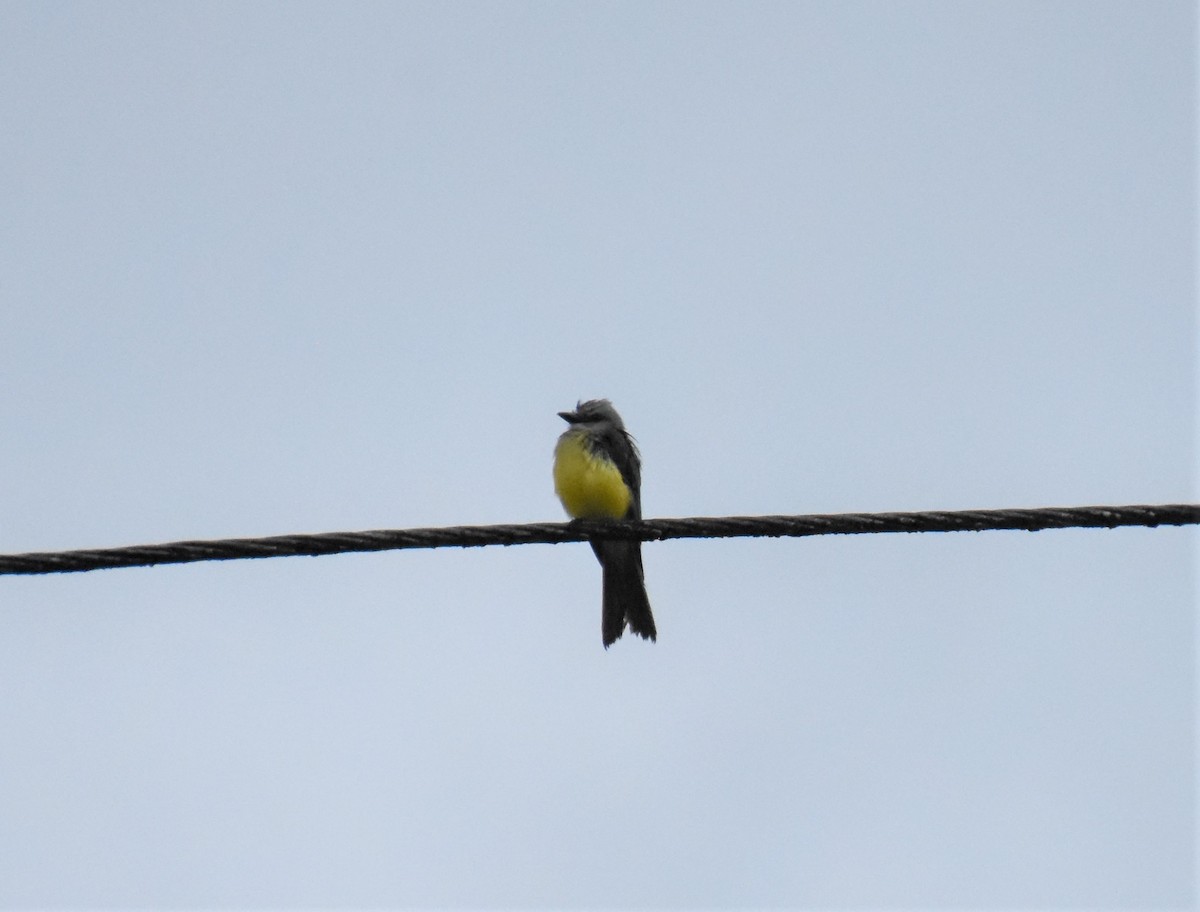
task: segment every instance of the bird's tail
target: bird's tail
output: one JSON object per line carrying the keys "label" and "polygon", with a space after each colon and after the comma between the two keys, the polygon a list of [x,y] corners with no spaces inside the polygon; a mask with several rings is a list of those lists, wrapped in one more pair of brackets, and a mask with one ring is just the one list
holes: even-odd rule
{"label": "bird's tail", "polygon": [[623,633],[626,623],[635,634],[652,641],[656,640],[656,628],[644,583],[640,541],[609,540],[592,544],[603,569],[602,622],[603,643],[606,648],[616,641]]}

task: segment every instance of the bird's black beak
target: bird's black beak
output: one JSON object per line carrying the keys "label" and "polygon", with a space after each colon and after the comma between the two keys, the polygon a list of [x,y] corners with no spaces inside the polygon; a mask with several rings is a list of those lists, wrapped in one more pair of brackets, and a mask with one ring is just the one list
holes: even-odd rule
{"label": "bird's black beak", "polygon": [[576,412],[568,411],[558,412],[557,415],[570,424],[573,424],[577,422],[579,417]]}

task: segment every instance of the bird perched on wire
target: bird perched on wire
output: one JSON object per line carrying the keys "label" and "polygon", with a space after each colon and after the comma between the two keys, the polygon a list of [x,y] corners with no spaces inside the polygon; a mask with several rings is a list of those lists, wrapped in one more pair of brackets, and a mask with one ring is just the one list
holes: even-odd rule
{"label": "bird perched on wire", "polygon": [[[557,441],[554,463],[555,491],[569,516],[580,519],[640,520],[640,457],[634,441],[610,401],[603,399],[579,402],[575,410],[557,413],[570,425]],[[605,649],[621,636],[627,624],[634,633],[652,641],[656,640],[656,629],[645,587],[639,540],[594,540],[590,543],[602,567],[603,581],[602,606],[602,637]]]}

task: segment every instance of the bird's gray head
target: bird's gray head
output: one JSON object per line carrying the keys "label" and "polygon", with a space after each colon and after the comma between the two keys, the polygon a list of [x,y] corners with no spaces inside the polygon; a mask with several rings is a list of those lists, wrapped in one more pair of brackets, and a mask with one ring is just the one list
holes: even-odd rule
{"label": "bird's gray head", "polygon": [[624,425],[619,415],[608,399],[598,399],[579,402],[574,411],[558,412],[559,416],[572,425],[599,425],[607,423],[620,430],[624,430]]}

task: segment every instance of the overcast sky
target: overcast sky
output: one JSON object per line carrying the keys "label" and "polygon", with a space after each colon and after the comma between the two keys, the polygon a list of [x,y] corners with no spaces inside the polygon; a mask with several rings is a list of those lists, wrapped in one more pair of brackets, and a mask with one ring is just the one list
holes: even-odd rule
{"label": "overcast sky", "polygon": [[[611,397],[641,445],[646,516],[950,509],[1196,501],[1196,14],[1190,2],[1006,2],[586,3],[3,3],[0,19],[0,553],[304,532],[561,519],[549,467],[562,411],[582,398]],[[1187,908],[1196,901],[1196,530],[1168,528],[649,543],[643,557],[660,640],[600,645],[600,569],[584,544],[261,560],[0,580],[0,906],[7,908]]]}

